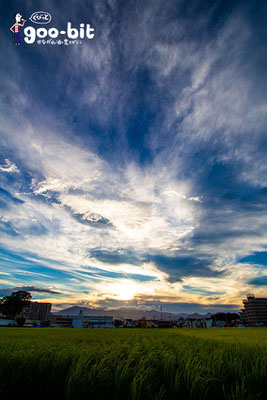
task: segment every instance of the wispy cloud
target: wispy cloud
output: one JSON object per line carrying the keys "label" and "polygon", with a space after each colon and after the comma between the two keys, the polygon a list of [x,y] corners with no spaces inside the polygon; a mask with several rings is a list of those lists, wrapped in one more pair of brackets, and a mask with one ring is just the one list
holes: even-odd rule
{"label": "wispy cloud", "polygon": [[[1,245],[6,252],[2,259],[3,280],[1,284],[6,287],[51,287],[51,279],[60,282],[52,291],[65,293],[67,304],[81,299],[95,305],[129,301],[126,287],[136,303],[149,304],[164,299],[168,305],[182,303],[231,307],[236,305],[251,286],[259,296],[263,291],[262,276],[265,270],[254,263],[238,261],[250,254],[263,251],[266,245],[265,227],[266,223],[265,139],[267,106],[265,84],[267,77],[262,65],[266,53],[257,21],[250,21],[250,6],[226,8],[222,19],[217,19],[218,8],[215,4],[205,13],[196,7],[186,7],[184,2],[127,3],[125,7],[115,1],[91,4],[85,14],[82,5],[59,6],[48,2],[55,24],[64,24],[70,16],[79,22],[86,17],[96,28],[95,39],[80,46],[54,50],[52,58],[47,46],[21,46],[25,59],[9,46],[2,70],[3,83],[1,129],[2,156],[0,165],[1,183],[0,199],[2,236]],[[14,64],[18,66],[16,80],[9,74]],[[10,109],[16,110],[11,120]],[[42,294],[52,295],[50,289]]]}
{"label": "wispy cloud", "polygon": [[9,160],[7,159],[5,159],[3,165],[0,165],[0,171],[12,173],[18,173],[20,172],[16,165]]}

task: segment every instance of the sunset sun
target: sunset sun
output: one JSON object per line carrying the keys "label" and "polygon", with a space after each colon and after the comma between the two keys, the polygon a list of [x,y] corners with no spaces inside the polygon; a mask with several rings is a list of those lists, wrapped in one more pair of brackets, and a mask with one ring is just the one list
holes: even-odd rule
{"label": "sunset sun", "polygon": [[121,283],[112,284],[109,289],[113,297],[114,295],[116,299],[121,300],[125,300],[125,301],[133,299],[140,289],[139,285],[134,282],[130,281],[126,281]]}

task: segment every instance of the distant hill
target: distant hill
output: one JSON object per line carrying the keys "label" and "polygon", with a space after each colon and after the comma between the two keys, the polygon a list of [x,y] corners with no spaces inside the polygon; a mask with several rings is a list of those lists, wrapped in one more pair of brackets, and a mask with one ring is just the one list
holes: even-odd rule
{"label": "distant hill", "polygon": [[[144,317],[147,319],[161,319],[161,314],[158,310],[144,310],[136,308],[132,308],[122,307],[118,309],[112,309],[108,310],[100,308],[90,308],[84,307],[75,306],[53,313],[55,314],[65,316],[77,316],[82,309],[84,316],[113,316],[114,319],[139,319]],[[197,313],[189,314],[182,313],[178,314],[163,312],[162,315],[162,318],[166,320],[173,319],[177,319],[181,317],[198,318],[208,317],[213,314],[209,313],[202,315]]]}

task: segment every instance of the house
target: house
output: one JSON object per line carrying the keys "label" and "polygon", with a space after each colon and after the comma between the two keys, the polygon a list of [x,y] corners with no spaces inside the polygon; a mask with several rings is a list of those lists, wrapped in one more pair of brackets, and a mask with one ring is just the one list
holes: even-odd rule
{"label": "house", "polygon": [[130,319],[126,319],[125,322],[124,327],[127,328],[136,328],[138,325],[138,321],[136,320]]}
{"label": "house", "polygon": [[174,321],[166,320],[159,320],[155,321],[156,326],[159,328],[172,328],[174,325]]}
{"label": "house", "polygon": [[148,320],[144,317],[138,320],[138,328],[152,328],[152,321],[150,320]]}

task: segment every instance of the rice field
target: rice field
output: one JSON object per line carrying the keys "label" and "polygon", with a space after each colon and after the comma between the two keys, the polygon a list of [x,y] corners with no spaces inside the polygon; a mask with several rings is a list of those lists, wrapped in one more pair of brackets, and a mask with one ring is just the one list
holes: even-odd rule
{"label": "rice field", "polygon": [[17,328],[0,328],[0,395],[2,399],[55,399],[77,400],[81,399],[114,400],[164,400],[190,400],[220,399],[231,400],[267,400],[267,328],[223,329],[170,329],[164,330],[152,329],[51,329]]}

